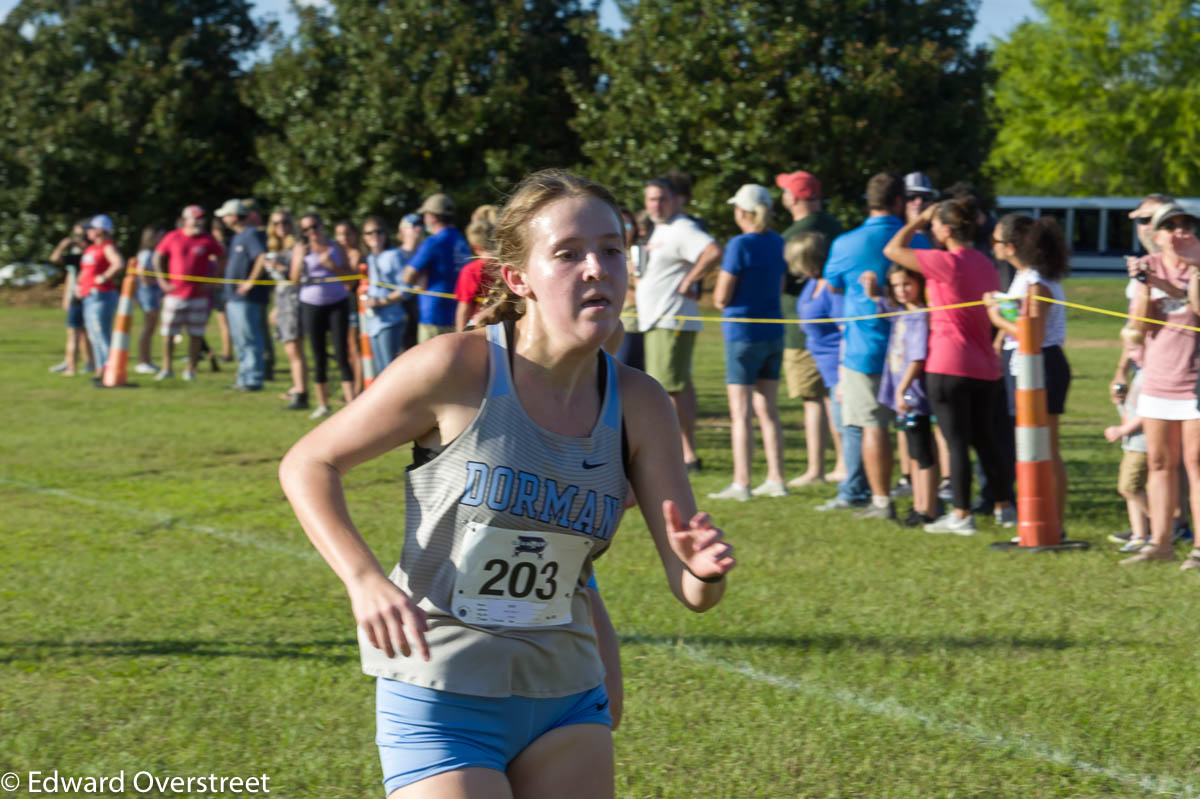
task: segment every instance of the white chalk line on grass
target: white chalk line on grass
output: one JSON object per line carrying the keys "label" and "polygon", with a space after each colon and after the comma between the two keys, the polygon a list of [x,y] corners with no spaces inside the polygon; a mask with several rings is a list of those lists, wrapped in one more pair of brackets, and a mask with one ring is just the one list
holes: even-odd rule
{"label": "white chalk line on grass", "polygon": [[636,635],[622,636],[622,640],[649,645],[683,655],[694,662],[715,667],[777,688],[846,706],[874,715],[915,724],[933,731],[966,740],[989,748],[1010,751],[1027,758],[1064,766],[1090,776],[1105,778],[1150,793],[1176,796],[1182,799],[1197,799],[1200,795],[1200,786],[1168,776],[1143,774],[1118,766],[1106,766],[1092,763],[1051,747],[1028,736],[993,732],[965,723],[946,720],[907,706],[892,698],[877,700],[847,689],[765,672],[748,664],[729,661],[683,641],[671,644],[645,636]]}
{"label": "white chalk line on grass", "polygon": [[319,556],[314,550],[291,547],[254,534],[183,522],[173,515],[83,496],[67,491],[0,477],[0,486],[11,486],[30,493],[50,496],[76,503],[116,513],[140,518],[160,525],[198,533],[227,542],[255,548],[260,550],[307,560],[319,560]]}

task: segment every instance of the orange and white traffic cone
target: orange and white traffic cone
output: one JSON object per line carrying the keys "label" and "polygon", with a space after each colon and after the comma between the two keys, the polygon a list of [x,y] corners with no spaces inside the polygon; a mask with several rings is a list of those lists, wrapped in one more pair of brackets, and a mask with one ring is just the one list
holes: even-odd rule
{"label": "orange and white traffic cone", "polygon": [[133,302],[138,276],[134,270],[128,270],[123,280],[113,327],[108,359],[105,365],[102,382],[104,387],[120,387],[126,385],[127,372],[133,313]]}
{"label": "orange and white traffic cone", "polygon": [[367,332],[367,316],[370,311],[365,307],[364,294],[358,294],[360,326],[360,348],[361,366],[364,390],[372,384],[376,376],[374,360],[371,348],[370,337]]}
{"label": "orange and white traffic cone", "polygon": [[[1015,395],[1016,419],[1017,547],[1029,551],[1038,551],[1087,548],[1087,542],[1064,540],[1057,506],[1047,406],[1042,342],[1035,329],[1035,320],[1027,314],[1031,303],[1039,301],[1031,290],[1022,306],[1022,313],[1016,321],[1018,345],[1014,358],[1016,375]],[[1003,542],[994,548],[1012,548],[1010,542]]]}

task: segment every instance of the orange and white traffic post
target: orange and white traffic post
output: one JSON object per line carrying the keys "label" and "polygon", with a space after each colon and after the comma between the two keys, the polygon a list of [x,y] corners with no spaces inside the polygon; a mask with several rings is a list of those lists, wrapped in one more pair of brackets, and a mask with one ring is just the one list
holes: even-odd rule
{"label": "orange and white traffic post", "polygon": [[367,320],[370,309],[366,308],[364,299],[365,293],[358,293],[360,342],[360,355],[364,389],[370,386],[376,377],[374,361],[371,346],[370,337],[367,332]]}
{"label": "orange and white traffic post", "polygon": [[[1057,506],[1045,383],[1045,371],[1041,340],[1028,309],[1038,298],[1031,290],[1022,304],[1021,314],[1016,321],[1018,345],[1014,358],[1015,374],[1016,438],[1017,548],[1033,551],[1088,548],[1086,542],[1069,542],[1064,540]],[[999,549],[1013,548],[1009,541],[992,546]]]}
{"label": "orange and white traffic post", "polygon": [[127,372],[133,313],[133,303],[138,275],[135,269],[127,269],[122,285],[114,321],[108,358],[104,368],[102,383],[105,388],[126,386]]}

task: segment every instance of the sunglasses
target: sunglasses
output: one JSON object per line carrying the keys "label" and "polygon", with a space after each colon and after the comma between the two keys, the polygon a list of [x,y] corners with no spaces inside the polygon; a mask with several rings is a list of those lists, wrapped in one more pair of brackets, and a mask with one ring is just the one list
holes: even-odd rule
{"label": "sunglasses", "polygon": [[371,230],[364,230],[363,233],[364,236],[383,235],[384,231],[377,229],[373,229]]}
{"label": "sunglasses", "polygon": [[1141,217],[1135,217],[1134,220],[1136,224],[1141,225],[1149,225],[1152,220],[1152,216],[1145,216]]}
{"label": "sunglasses", "polygon": [[1195,233],[1195,224],[1194,220],[1186,219],[1170,219],[1163,222],[1158,229],[1167,230],[1173,232],[1179,231]]}
{"label": "sunglasses", "polygon": [[993,245],[1006,245],[1009,243],[1007,242],[993,237],[991,241]]}
{"label": "sunglasses", "polygon": [[320,229],[320,224],[313,224],[315,225],[303,226],[300,227],[301,232],[306,234],[316,230]]}
{"label": "sunglasses", "polygon": [[905,194],[905,201],[921,200],[925,200],[929,199],[927,195],[921,194]]}

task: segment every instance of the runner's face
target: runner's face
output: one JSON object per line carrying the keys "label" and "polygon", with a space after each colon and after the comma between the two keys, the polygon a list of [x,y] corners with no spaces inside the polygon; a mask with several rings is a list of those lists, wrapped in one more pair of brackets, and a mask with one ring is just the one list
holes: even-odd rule
{"label": "runner's face", "polygon": [[621,220],[607,204],[594,196],[561,198],[545,205],[529,223],[530,254],[523,277],[529,291],[529,299],[537,304],[538,314],[548,321],[551,330],[571,330],[590,344],[600,345],[618,324],[627,279]]}

